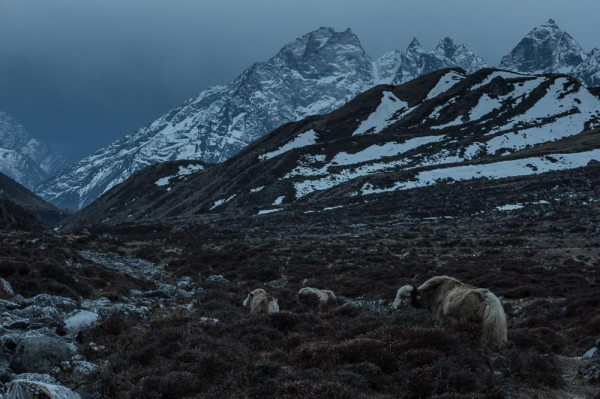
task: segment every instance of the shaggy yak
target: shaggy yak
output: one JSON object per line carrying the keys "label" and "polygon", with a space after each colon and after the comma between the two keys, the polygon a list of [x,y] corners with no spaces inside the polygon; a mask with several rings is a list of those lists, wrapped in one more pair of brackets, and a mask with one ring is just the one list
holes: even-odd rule
{"label": "shaggy yak", "polygon": [[329,302],[329,301],[333,302],[337,301],[335,295],[332,291],[328,290],[322,290],[310,287],[306,287],[301,289],[298,293],[298,297],[311,296],[316,296],[319,300],[320,303],[325,304]]}
{"label": "shaggy yak", "polygon": [[272,296],[266,293],[265,289],[255,289],[254,291],[250,292],[247,298],[243,302],[243,306],[249,308],[251,314],[266,313],[279,313],[279,307],[276,299]]}
{"label": "shaggy yak", "polygon": [[481,323],[483,328],[483,338],[486,342],[497,345],[501,345],[507,341],[507,322],[504,310],[498,298],[492,293],[486,289],[478,288],[465,284],[453,278],[445,276],[437,276],[428,280],[417,288],[416,284],[404,286],[398,289],[396,298],[391,309],[396,309],[409,304],[414,307],[429,309],[437,320],[447,317]]}

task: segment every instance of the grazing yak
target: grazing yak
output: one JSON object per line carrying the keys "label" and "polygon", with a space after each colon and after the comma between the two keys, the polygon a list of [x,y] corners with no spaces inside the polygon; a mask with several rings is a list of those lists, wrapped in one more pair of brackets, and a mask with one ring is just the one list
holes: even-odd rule
{"label": "grazing yak", "polygon": [[316,296],[321,304],[325,304],[329,302],[335,302],[336,300],[335,294],[329,290],[322,290],[310,287],[306,287],[301,289],[298,293],[298,297]]}
{"label": "grazing yak", "polygon": [[279,307],[276,299],[272,296],[266,293],[265,289],[255,289],[254,291],[250,292],[247,298],[243,302],[243,306],[249,308],[251,314],[268,313],[279,313]]}
{"label": "grazing yak", "polygon": [[428,280],[417,288],[416,284],[404,286],[398,289],[396,298],[392,306],[393,310],[405,306],[410,305],[414,307],[429,309],[437,320],[447,317],[481,323],[483,328],[483,339],[492,344],[501,345],[507,341],[507,319],[503,308],[498,298],[491,292],[486,289],[478,288],[465,284],[453,278],[445,276],[437,276]]}

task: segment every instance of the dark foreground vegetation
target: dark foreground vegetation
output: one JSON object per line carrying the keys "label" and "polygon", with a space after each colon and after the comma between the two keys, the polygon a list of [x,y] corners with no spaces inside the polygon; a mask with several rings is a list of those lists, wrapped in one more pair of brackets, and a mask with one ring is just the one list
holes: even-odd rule
{"label": "dark foreground vegetation", "polygon": [[[341,218],[315,218],[309,227],[265,218],[241,226],[232,222],[229,227],[204,226],[187,229],[149,226],[132,229],[93,230],[90,235],[46,236],[37,241],[14,235],[9,241],[20,245],[3,246],[0,272],[24,297],[40,291],[78,298],[126,296],[129,289],[145,289],[149,283],[127,278],[78,257],[77,250],[112,252],[145,259],[164,265],[174,280],[187,275],[201,288],[194,297],[175,306],[155,307],[150,322],[143,324],[119,315],[103,319],[102,323],[78,337],[82,353],[89,362],[101,365],[100,371],[84,378],[68,380],[72,387],[84,384],[101,397],[110,398],[310,398],[422,398],[587,397],[594,398],[598,386],[579,371],[590,362],[573,359],[593,347],[600,336],[600,291],[596,280],[600,266],[597,216],[592,206],[585,221],[566,211],[532,215],[525,210],[502,214],[501,220],[491,216],[473,218],[393,221],[371,221],[366,224],[349,224]],[[408,309],[392,313],[388,310],[396,289],[418,274],[420,282],[434,275],[448,274],[476,286],[487,287],[502,298],[509,320],[509,346],[495,352],[480,344],[477,325],[451,322],[436,324],[426,310]],[[279,299],[280,314],[250,316],[241,304],[249,289],[262,287]],[[332,289],[338,297],[337,303],[299,302],[295,293],[303,286]],[[64,272],[65,259],[82,264]],[[106,349],[90,350],[90,341]]]}

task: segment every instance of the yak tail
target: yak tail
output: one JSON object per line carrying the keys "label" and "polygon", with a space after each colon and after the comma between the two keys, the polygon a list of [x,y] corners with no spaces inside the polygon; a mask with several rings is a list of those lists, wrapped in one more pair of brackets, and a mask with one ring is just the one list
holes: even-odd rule
{"label": "yak tail", "polygon": [[268,313],[277,313],[279,312],[279,308],[278,304],[276,300],[271,300],[268,305],[267,312]]}
{"label": "yak tail", "polygon": [[488,292],[485,294],[487,304],[484,315],[483,322],[483,337],[485,341],[492,344],[501,345],[507,341],[507,321],[505,312],[498,298],[492,292]]}

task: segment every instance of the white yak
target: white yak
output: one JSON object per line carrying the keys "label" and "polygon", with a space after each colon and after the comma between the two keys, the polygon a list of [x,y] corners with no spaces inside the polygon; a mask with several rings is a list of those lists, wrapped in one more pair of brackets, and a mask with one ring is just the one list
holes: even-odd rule
{"label": "white yak", "polygon": [[249,308],[251,314],[268,313],[279,313],[279,307],[276,299],[272,296],[266,293],[265,289],[255,289],[254,291],[250,292],[247,298],[243,302],[243,306]]}
{"label": "white yak", "polygon": [[416,284],[404,286],[398,289],[395,301],[392,305],[392,309],[397,309],[403,306],[410,305],[414,307],[429,309],[437,320],[447,317],[481,323],[483,330],[483,339],[492,344],[501,345],[507,341],[507,321],[505,312],[498,298],[491,292],[486,289],[474,287],[463,283],[453,278],[445,276],[437,276],[428,280],[417,288]]}

